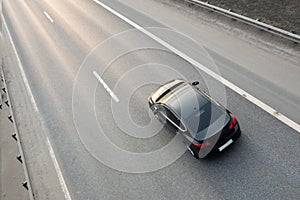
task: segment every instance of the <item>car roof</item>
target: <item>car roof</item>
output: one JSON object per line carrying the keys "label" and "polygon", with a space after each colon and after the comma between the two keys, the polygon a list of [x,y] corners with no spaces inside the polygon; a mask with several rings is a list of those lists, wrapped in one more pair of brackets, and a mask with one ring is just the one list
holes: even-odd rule
{"label": "car roof", "polygon": [[207,98],[203,95],[195,88],[187,82],[181,80],[181,84],[177,84],[175,88],[174,88],[162,97],[159,101],[159,102],[164,104],[171,108],[177,115],[183,118],[187,117],[196,110],[198,110],[209,101],[208,98]]}
{"label": "car roof", "polygon": [[[217,103],[200,91],[199,89],[187,82],[182,80],[176,80],[167,83],[167,85],[172,82],[171,87],[165,87],[164,92],[157,98],[160,99],[156,102],[164,105],[170,109],[182,120],[189,131],[198,141],[202,140],[216,133],[224,127],[228,122],[230,118],[227,113],[226,109],[222,107]],[[176,81],[176,84],[172,83]]]}

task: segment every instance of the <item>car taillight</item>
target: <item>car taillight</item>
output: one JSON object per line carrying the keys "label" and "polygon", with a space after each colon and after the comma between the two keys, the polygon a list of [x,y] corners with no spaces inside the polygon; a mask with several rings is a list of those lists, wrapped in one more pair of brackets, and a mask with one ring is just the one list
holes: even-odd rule
{"label": "car taillight", "polygon": [[199,143],[195,141],[192,143],[192,144],[197,147],[200,148],[207,147],[211,145],[211,142],[207,141],[206,141],[203,143]]}
{"label": "car taillight", "polygon": [[232,114],[230,114],[231,118],[231,123],[230,121],[229,129],[232,129],[235,125],[237,121],[235,116]]}

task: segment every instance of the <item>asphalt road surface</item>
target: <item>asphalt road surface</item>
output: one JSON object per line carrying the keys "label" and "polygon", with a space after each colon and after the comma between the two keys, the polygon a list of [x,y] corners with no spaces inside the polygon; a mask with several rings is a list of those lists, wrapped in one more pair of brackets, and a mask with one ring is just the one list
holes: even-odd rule
{"label": "asphalt road surface", "polygon": [[[273,48],[249,41],[235,32],[206,22],[195,16],[178,8],[163,4],[158,1],[74,0],[30,0],[24,1],[4,0],[3,13],[5,21],[2,26],[2,40],[1,52],[12,95],[12,99],[28,165],[34,194],[36,199],[298,199],[300,195],[299,147],[300,99],[300,59]],[[180,138],[156,121],[148,109],[147,97],[158,85],[175,78],[182,78],[189,81],[200,80],[200,86],[235,114],[241,126],[242,138],[216,157],[196,161],[186,150]],[[9,42],[10,36],[17,52],[17,56]],[[268,106],[278,111],[273,113]]]}

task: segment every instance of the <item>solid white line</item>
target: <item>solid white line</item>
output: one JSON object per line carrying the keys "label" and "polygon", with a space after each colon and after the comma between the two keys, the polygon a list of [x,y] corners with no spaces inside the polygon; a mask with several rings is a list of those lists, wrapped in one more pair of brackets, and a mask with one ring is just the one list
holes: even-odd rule
{"label": "solid white line", "polygon": [[96,71],[93,71],[93,74],[102,85],[104,88],[110,95],[114,100],[114,101],[118,103],[119,101],[118,97],[113,93],[113,92],[104,81]]}
{"label": "solid white line", "polygon": [[[38,109],[33,95],[31,90],[27,79],[24,71],[23,66],[21,62],[12,39],[10,32],[6,23],[6,21],[3,15],[2,14],[2,18],[6,29],[8,33],[9,39],[12,46],[17,59],[18,64],[20,69],[22,78],[25,85],[31,101],[33,105],[36,112],[38,112]],[[47,136],[47,143],[50,155],[57,173],[61,187],[65,196],[66,200],[71,200],[69,193],[64,180],[60,169],[54,154],[52,147],[48,138]]]}
{"label": "solid white line", "polygon": [[58,176],[59,181],[61,186],[61,190],[62,189],[66,200],[71,200],[71,196],[70,195],[66,184],[64,179],[60,168],[56,158],[51,144],[48,137],[47,137],[46,141],[47,141],[48,150],[49,150],[51,158],[54,164],[55,169]]}
{"label": "solid white line", "polygon": [[51,23],[54,23],[54,21],[46,11],[44,11],[44,14],[48,19]]}
{"label": "solid white line", "polygon": [[30,87],[26,76],[24,71],[23,66],[18,55],[16,48],[13,41],[9,30],[5,19],[3,15],[2,14],[2,18],[6,29],[8,33],[9,40],[13,48],[14,53],[17,59],[17,62],[20,69],[21,75],[29,96],[34,108],[36,112],[38,112],[38,108],[37,107],[36,102],[33,95]]}
{"label": "solid white line", "polygon": [[121,19],[135,28],[154,40],[160,44],[181,57],[193,65],[196,66],[203,71],[209,75],[237,93],[243,96],[251,102],[253,103],[267,112],[279,120],[289,126],[295,130],[299,133],[300,133],[300,125],[282,114],[277,112],[275,109],[269,106],[255,97],[251,95],[242,89],[222,77],[201,64],[195,60],[168,43],[158,37],[145,29],[141,26],[111,8],[98,0],[92,0],[96,3],[105,9]]}

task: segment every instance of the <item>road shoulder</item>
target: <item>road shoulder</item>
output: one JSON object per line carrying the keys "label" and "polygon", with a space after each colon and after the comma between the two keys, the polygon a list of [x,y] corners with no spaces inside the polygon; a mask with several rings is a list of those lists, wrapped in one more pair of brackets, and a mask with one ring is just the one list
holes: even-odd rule
{"label": "road shoulder", "polygon": [[16,124],[18,128],[20,140],[21,140],[25,157],[34,197],[37,199],[64,199],[65,197],[62,191],[50,154],[47,147],[47,136],[41,119],[35,110],[29,95],[26,91],[26,87],[23,81],[19,66],[18,65],[17,59],[9,40],[8,32],[3,27],[1,41],[1,58],[3,61],[3,69],[6,80],[7,88],[10,94],[11,102]]}

